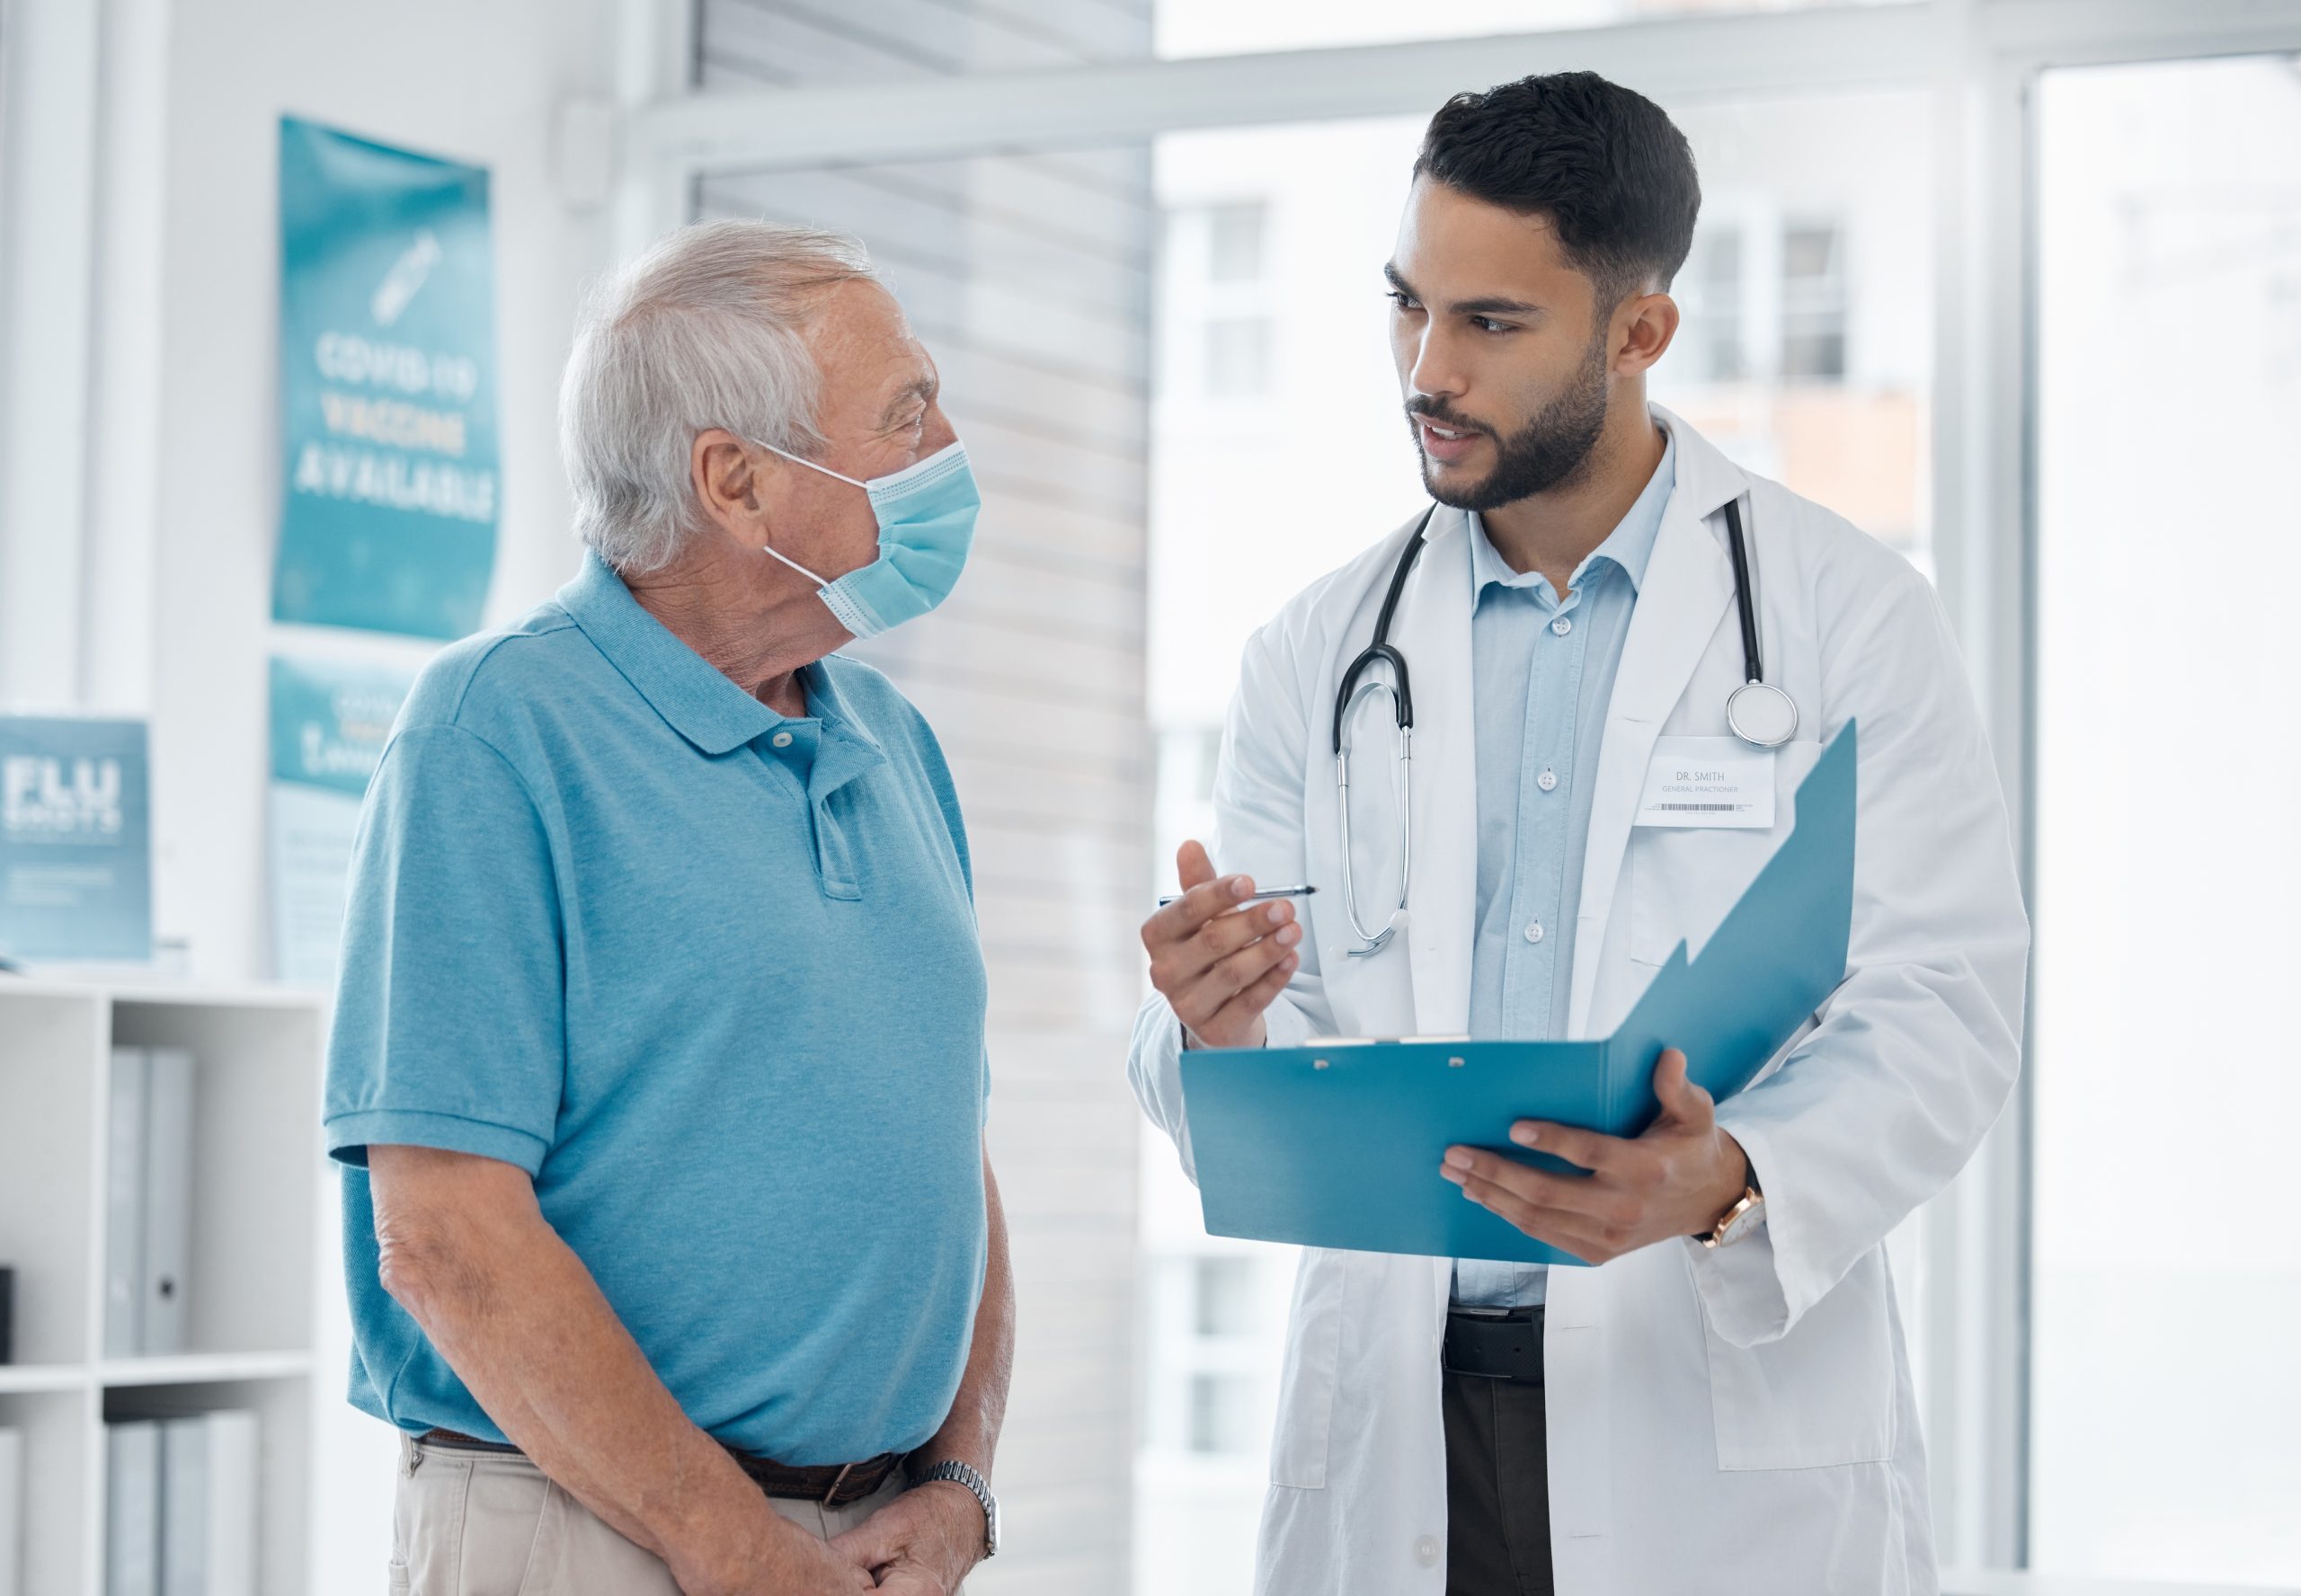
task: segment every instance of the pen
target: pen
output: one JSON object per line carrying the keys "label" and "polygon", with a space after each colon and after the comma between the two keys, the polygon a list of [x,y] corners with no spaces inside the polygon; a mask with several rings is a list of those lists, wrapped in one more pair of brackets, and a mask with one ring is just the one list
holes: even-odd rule
{"label": "pen", "polygon": [[[1301,884],[1257,891],[1243,901],[1248,902],[1284,898],[1308,896],[1315,893],[1318,890],[1314,885]],[[1158,907],[1164,908],[1178,901],[1178,896],[1167,896],[1158,900]]]}

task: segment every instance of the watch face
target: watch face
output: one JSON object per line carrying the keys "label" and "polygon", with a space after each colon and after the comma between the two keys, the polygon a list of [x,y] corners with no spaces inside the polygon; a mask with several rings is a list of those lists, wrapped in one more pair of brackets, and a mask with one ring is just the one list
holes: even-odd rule
{"label": "watch face", "polygon": [[1717,1239],[1719,1246],[1729,1245],[1744,1238],[1763,1223],[1765,1210],[1762,1198],[1753,1201],[1721,1229]]}

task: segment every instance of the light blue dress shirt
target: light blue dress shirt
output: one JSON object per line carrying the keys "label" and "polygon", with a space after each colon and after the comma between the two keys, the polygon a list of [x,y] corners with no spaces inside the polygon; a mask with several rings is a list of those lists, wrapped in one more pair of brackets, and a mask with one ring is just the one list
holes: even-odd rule
{"label": "light blue dress shirt", "polygon": [[[1595,778],[1605,714],[1634,605],[1675,481],[1675,441],[1670,439],[1651,479],[1620,524],[1578,566],[1562,599],[1539,572],[1514,572],[1472,517],[1472,638],[1478,831],[1476,918],[1469,1024],[1473,1037],[1549,1040],[1563,1036],[1568,1015],[1575,930]],[[1544,1301],[1547,1269],[1541,1265],[1460,1260],[1455,1266],[1454,1300],[1468,1307],[1524,1307]]]}

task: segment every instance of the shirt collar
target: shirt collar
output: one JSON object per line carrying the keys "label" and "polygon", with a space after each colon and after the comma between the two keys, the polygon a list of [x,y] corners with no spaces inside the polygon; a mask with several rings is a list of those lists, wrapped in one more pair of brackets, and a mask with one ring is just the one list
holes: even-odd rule
{"label": "shirt collar", "polygon": [[[557,593],[557,601],[594,645],[673,729],[706,755],[721,756],[777,727],[786,718],[742,689],[671,632],[640,605],[619,577],[593,551],[586,550],[581,572]],[[822,675],[811,668],[807,680],[813,694]]]}
{"label": "shirt collar", "polygon": [[[1580,588],[1590,567],[1603,559],[1620,568],[1636,590],[1641,584],[1676,480],[1676,440],[1669,426],[1662,425],[1666,451],[1639,496],[1606,539],[1584,560],[1570,579],[1570,585]],[[1515,572],[1494,547],[1484,528],[1482,518],[1474,513],[1467,518],[1475,534],[1470,545],[1474,604],[1493,586],[1530,586],[1542,580],[1538,572]]]}

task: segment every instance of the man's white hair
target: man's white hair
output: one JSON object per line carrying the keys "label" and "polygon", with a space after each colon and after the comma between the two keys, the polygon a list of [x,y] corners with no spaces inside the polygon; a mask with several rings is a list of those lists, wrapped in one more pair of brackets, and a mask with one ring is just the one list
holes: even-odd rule
{"label": "man's white hair", "polygon": [[808,322],[826,289],[846,281],[877,279],[866,249],[851,236],[814,228],[724,219],[682,227],[592,288],[582,311],[559,396],[560,435],[579,536],[617,572],[641,573],[662,568],[703,521],[689,473],[693,440],[703,430],[719,427],[752,440],[805,455],[822,442],[813,425],[822,376],[804,341]]}

